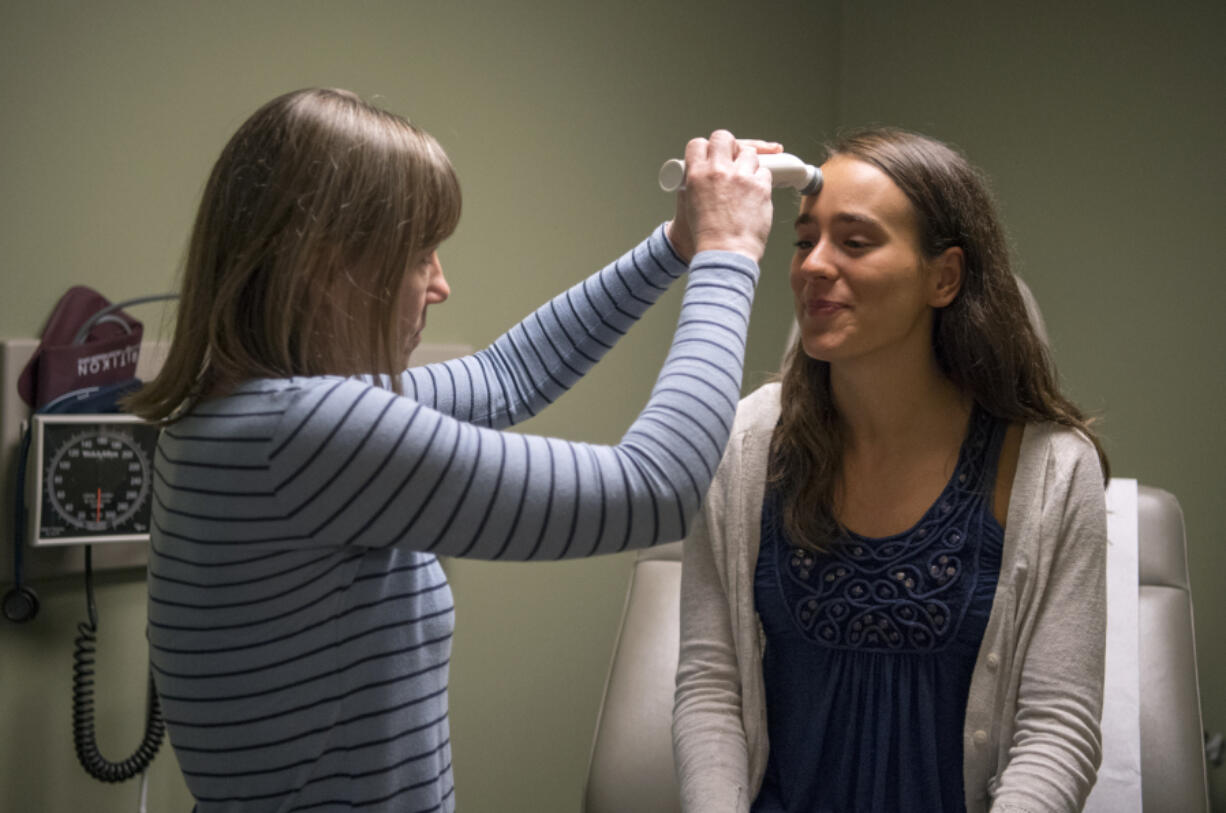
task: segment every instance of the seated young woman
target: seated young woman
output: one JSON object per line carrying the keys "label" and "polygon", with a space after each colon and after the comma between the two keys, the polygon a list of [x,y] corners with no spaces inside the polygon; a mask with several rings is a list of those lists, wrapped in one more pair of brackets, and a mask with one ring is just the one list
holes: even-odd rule
{"label": "seated young woman", "polygon": [[741,401],[724,458],[685,546],[674,738],[684,810],[694,813],[851,813],[855,811],[1076,811],[1083,805],[1099,766],[1105,618],[1106,458],[1083,413],[1060,392],[1053,364],[1030,322],[1010,264],[1004,235],[982,175],[953,149],[928,137],[879,128],[850,135],[830,148],[821,191],[801,199],[790,277],[800,335],[780,378]]}

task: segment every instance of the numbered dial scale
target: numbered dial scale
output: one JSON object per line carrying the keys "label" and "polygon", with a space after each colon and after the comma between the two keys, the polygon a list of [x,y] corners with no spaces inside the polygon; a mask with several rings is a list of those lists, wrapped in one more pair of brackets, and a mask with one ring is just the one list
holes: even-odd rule
{"label": "numbered dial scale", "polygon": [[31,544],[36,546],[139,541],[149,541],[153,459],[158,429],[133,416],[117,415],[33,415],[31,446],[27,466]]}

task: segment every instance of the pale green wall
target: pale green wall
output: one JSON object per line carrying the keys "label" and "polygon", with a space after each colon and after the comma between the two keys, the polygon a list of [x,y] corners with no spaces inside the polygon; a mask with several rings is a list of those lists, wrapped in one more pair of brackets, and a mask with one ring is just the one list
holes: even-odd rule
{"label": "pale green wall", "polygon": [[[0,0],[0,150],[4,195],[0,197],[0,337],[34,335],[62,289],[87,281],[114,299],[170,286],[203,177],[225,138],[256,105],[280,91],[317,83],[349,87],[415,119],[443,141],[460,171],[467,197],[464,221],[442,254],[455,295],[431,315],[431,339],[481,344],[512,318],[628,245],[669,213],[653,184],[655,168],[690,136],[718,126],[779,140],[810,157],[837,124],[896,123],[924,130],[963,146],[994,177],[1024,274],[1042,302],[1064,378],[1075,397],[1105,415],[1104,429],[1117,473],[1165,486],[1184,502],[1190,534],[1206,724],[1226,729],[1223,573],[1226,511],[1217,497],[1226,442],[1213,413],[1223,398],[1223,212],[1226,67],[1219,44],[1226,32],[1221,3],[1174,3],[1160,11],[1121,11],[1119,3],[1069,18],[1068,4],[1017,4],[1013,14],[982,3],[759,3],[754,6],[693,0],[648,5],[475,2],[357,3],[22,3]],[[551,565],[452,565],[458,621],[452,676],[453,739],[461,809],[469,811],[576,811],[594,719],[628,574],[627,557]],[[68,710],[71,639],[83,611],[80,588],[73,582],[43,588],[43,616],[23,629],[0,623],[0,719],[10,736],[0,746],[0,810],[131,810],[135,786],[106,787],[84,777],[73,759]],[[676,296],[661,304],[596,372],[527,430],[595,441],[615,441],[647,394],[675,318]],[[143,698],[143,582],[123,577],[102,586],[102,692],[116,696],[103,710],[101,745],[111,755],[132,746]],[[779,231],[768,259],[750,346],[750,383],[774,362],[785,331],[788,197],[779,195]],[[151,810],[187,810],[189,804],[168,752],[154,765]],[[1226,810],[1220,775],[1214,802]],[[763,32],[759,20],[787,21]]]}
{"label": "pale green wall", "polygon": [[[464,221],[440,252],[454,293],[450,303],[431,311],[430,340],[484,344],[530,308],[626,249],[670,214],[671,201],[654,184],[660,162],[681,152],[686,139],[719,126],[792,144],[833,125],[834,28],[813,3],[765,2],[754,6],[693,0],[653,4],[441,0],[425,2],[22,3],[0,0],[0,150],[4,195],[0,197],[0,337],[35,336],[57,297],[71,284],[88,283],[115,299],[171,287],[200,188],[225,139],[256,106],[277,93],[308,85],[345,86],[409,116],[440,138],[458,168],[466,195]],[[457,610],[451,693],[455,769],[461,810],[538,813],[578,810],[594,724],[629,572],[628,557],[536,566],[450,563]],[[0,744],[0,811],[124,811],[135,808],[136,785],[104,786],[85,777],[73,758],[69,713],[72,636],[84,612],[81,588],[76,581],[41,587],[43,614],[24,628],[0,621],[0,720],[8,736]],[[526,430],[600,442],[616,441],[645,401],[675,323],[678,297],[670,294],[590,377]],[[112,759],[138,742],[137,726],[123,718],[143,711],[144,582],[130,575],[109,579],[101,590],[101,747]],[[191,809],[169,749],[154,762],[150,810]],[[787,329],[785,319],[759,318],[748,362],[753,382],[775,363]],[[787,313],[786,239],[779,239],[766,265],[774,270],[759,290],[759,313]],[[766,34],[757,25],[764,16],[789,21],[783,30]],[[780,193],[781,223],[790,223],[793,199]],[[149,327],[160,321],[155,307],[140,312]]]}
{"label": "pale green wall", "polygon": [[[976,0],[946,0],[938,4],[895,2],[858,3],[843,1],[838,119],[844,125],[887,122],[918,129],[957,143],[993,177],[1020,268],[1043,308],[1063,382],[1080,404],[1098,414],[1115,474],[1165,488],[1177,495],[1185,511],[1205,727],[1226,731],[1226,500],[1222,500],[1226,436],[1221,416],[1226,397],[1226,118],[1226,5],[1220,2],[1126,3],[1041,2],[985,4]],[[1210,773],[1214,808],[1226,811],[1226,769]]]}

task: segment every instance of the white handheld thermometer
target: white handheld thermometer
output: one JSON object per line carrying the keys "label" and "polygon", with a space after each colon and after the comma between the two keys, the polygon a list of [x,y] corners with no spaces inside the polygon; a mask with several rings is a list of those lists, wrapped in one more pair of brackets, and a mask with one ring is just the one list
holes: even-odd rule
{"label": "white handheld thermometer", "polygon": [[[778,154],[762,154],[758,156],[759,165],[768,169],[772,176],[772,187],[791,187],[799,190],[801,194],[810,195],[818,192],[822,184],[822,174],[820,169],[803,161],[795,155],[782,153]],[[674,191],[684,186],[685,172],[685,162],[679,159],[670,159],[664,163],[659,172],[658,178],[661,189],[666,192]]]}

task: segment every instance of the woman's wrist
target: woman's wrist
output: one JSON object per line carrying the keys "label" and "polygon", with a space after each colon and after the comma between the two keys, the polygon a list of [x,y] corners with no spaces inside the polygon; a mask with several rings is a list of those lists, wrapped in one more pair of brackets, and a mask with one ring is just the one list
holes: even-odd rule
{"label": "woman's wrist", "polygon": [[692,238],[687,228],[677,227],[676,220],[670,220],[667,224],[665,230],[665,237],[675,254],[687,264],[691,262],[696,252],[692,242]]}
{"label": "woman's wrist", "polygon": [[700,239],[694,250],[694,254],[704,251],[720,251],[740,254],[757,263],[763,255],[765,246],[762,241],[749,236],[739,239],[727,236],[717,238],[707,239]]}

